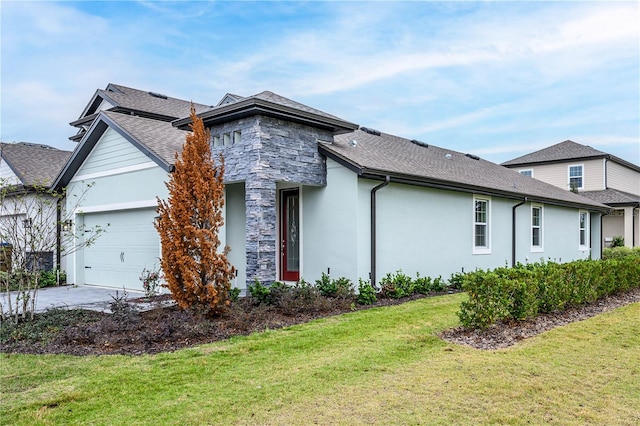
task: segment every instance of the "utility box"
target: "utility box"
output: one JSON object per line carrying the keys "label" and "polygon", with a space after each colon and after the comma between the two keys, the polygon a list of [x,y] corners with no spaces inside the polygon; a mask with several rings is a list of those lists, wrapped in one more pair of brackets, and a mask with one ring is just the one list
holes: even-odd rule
{"label": "utility box", "polygon": [[12,268],[12,245],[8,243],[0,243],[0,271],[5,272],[10,272]]}

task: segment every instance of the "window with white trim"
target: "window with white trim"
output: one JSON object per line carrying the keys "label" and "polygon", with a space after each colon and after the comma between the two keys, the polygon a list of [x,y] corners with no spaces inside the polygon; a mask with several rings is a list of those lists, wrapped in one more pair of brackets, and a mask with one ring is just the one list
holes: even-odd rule
{"label": "window with white trim", "polygon": [[519,170],[519,173],[526,176],[533,177],[533,169],[521,169],[523,170]]}
{"label": "window with white trim", "polygon": [[578,190],[583,189],[584,173],[584,168],[582,164],[578,165],[568,165],[568,180],[569,190]]}
{"label": "window with white trim", "polygon": [[584,211],[579,211],[579,246],[580,250],[589,248],[589,217],[588,212]]}
{"label": "window with white trim", "polygon": [[531,252],[543,252],[543,206],[539,205],[531,205]]}
{"label": "window with white trim", "polygon": [[473,245],[473,254],[486,254],[490,253],[490,199],[486,198],[474,197],[474,204]]}
{"label": "window with white trim", "polygon": [[220,137],[218,136],[213,136],[213,145],[214,147],[218,147],[221,146],[220,139]]}

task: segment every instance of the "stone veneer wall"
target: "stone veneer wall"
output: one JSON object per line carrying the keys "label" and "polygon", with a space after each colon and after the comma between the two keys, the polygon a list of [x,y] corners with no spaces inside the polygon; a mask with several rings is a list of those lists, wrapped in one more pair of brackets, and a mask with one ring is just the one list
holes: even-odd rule
{"label": "stone veneer wall", "polygon": [[225,182],[245,181],[246,223],[246,269],[247,285],[253,283],[256,278],[263,283],[270,284],[277,280],[278,244],[279,238],[277,234],[277,182],[285,182],[306,185],[321,186],[326,185],[326,163],[317,150],[318,140],[333,140],[333,133],[329,131],[265,116],[255,116],[211,127],[211,135],[222,138],[224,133],[241,132],[241,140],[237,144],[211,148],[215,158],[218,153],[223,153],[225,161]]}

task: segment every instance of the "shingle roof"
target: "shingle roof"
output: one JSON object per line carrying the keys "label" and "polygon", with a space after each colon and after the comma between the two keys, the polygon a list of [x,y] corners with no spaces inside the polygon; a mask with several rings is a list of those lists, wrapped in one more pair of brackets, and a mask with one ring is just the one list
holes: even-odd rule
{"label": "shingle roof", "polygon": [[[173,117],[175,119],[189,116],[190,113],[191,101],[174,98],[159,94],[155,92],[151,92],[114,84],[110,84],[107,88],[112,87],[119,91],[103,90],[98,90],[99,93],[120,107],[132,110],[148,112],[169,117]],[[211,106],[197,103],[193,103],[198,114],[211,108]]]}
{"label": "shingle roof", "polygon": [[503,166],[510,166],[534,163],[539,163],[559,161],[563,161],[580,158],[600,158],[608,155],[604,152],[597,150],[589,146],[583,145],[570,140],[565,141],[548,147],[502,163]]}
{"label": "shingle roof", "polygon": [[44,185],[48,186],[52,184],[58,174],[70,156],[72,152],[60,150],[50,146],[24,142],[18,143],[0,143],[0,150],[2,158],[6,162],[21,181],[23,185],[28,186]]}
{"label": "shingle roof", "polygon": [[640,196],[636,195],[613,189],[605,189],[607,190],[595,191],[584,191],[579,194],[584,196],[600,203],[612,206],[637,205],[640,205]]}
{"label": "shingle roof", "polygon": [[431,145],[426,146],[410,140],[383,133],[377,135],[361,130],[352,133],[335,136],[333,144],[321,144],[321,150],[330,157],[346,163],[357,170],[361,175],[382,177],[388,175],[397,180],[489,193],[507,195],[516,198],[527,197],[532,200],[556,202],[567,205],[579,205],[602,209],[606,206],[589,199],[521,174],[497,164],[481,159],[475,159],[465,154]]}
{"label": "shingle roof", "polygon": [[181,152],[186,139],[187,132],[174,127],[168,122],[160,121],[136,116],[126,115],[108,111],[101,112],[145,147],[169,165],[174,164],[175,158],[175,154]]}
{"label": "shingle roof", "polygon": [[[248,97],[241,97],[237,95],[231,96],[227,94],[221,103],[215,107],[198,115],[202,118],[206,125],[212,125],[239,118],[257,114],[273,116],[287,120],[329,129],[336,133],[342,133],[352,131],[359,126],[333,115],[297,102],[269,91],[264,91]],[[174,126],[183,127],[190,123],[189,117],[174,121]]]}

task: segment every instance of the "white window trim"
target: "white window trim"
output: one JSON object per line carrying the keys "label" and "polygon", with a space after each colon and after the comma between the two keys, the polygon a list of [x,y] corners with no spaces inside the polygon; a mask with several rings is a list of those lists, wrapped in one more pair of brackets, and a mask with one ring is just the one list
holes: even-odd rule
{"label": "white window trim", "polygon": [[[491,219],[491,214],[492,210],[491,205],[491,197],[485,196],[474,196],[472,206],[472,246],[473,250],[472,252],[474,255],[479,254],[477,255],[491,254],[491,236],[492,232]],[[487,206],[486,238],[487,247],[476,247],[475,242],[476,237],[475,228],[477,223],[475,220],[475,209],[476,201],[485,201]]]}
{"label": "white window trim", "polygon": [[585,169],[584,164],[569,164],[567,167],[567,189],[571,191],[571,177],[570,173],[571,167],[581,167],[582,172],[581,179],[581,186],[577,187],[578,190],[582,190],[584,189],[585,181]]}
{"label": "white window trim", "polygon": [[[590,250],[590,216],[588,211],[583,210],[579,210],[578,225],[579,225],[578,236],[579,250],[583,251],[586,250]],[[585,223],[585,245],[581,244],[580,239],[580,232],[582,229],[580,226],[580,216],[584,213],[586,218]]]}
{"label": "white window trim", "polygon": [[[544,209],[543,205],[537,204],[531,204],[531,221],[530,226],[531,224],[530,232],[531,252],[544,252]],[[540,222],[538,227],[540,231],[539,232],[540,246],[535,246],[533,242],[533,231],[534,227],[533,222],[533,212],[534,208],[540,209]]]}
{"label": "white window trim", "polygon": [[523,172],[530,172],[531,174],[530,178],[531,177],[534,177],[534,169],[532,168],[528,169],[521,169],[517,171],[521,174],[523,174]]}

